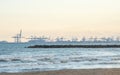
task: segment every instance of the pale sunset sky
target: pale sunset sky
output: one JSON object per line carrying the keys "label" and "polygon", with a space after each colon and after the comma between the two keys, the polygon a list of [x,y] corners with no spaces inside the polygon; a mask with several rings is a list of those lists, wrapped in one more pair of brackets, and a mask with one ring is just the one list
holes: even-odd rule
{"label": "pale sunset sky", "polygon": [[25,37],[29,37],[30,35],[34,35],[39,36],[44,35],[54,37],[59,36],[70,37],[74,36],[78,37],[87,36],[85,37],[96,36],[100,37],[105,36],[119,36],[120,34],[120,0],[0,0],[0,41],[5,40],[9,41],[13,41],[12,36],[16,35],[19,31],[21,28],[23,31],[23,36]]}

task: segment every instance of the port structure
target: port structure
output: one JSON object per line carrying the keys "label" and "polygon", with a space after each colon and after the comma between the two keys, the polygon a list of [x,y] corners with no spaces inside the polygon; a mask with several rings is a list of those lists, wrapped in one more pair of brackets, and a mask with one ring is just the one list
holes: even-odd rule
{"label": "port structure", "polygon": [[17,43],[21,43],[21,39],[23,38],[22,35],[22,30],[20,30],[20,32],[11,38],[14,38],[14,42]]}

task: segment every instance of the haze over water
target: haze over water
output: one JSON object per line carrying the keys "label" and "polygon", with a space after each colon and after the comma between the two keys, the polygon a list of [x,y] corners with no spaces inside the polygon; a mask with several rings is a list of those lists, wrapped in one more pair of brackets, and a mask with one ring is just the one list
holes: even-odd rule
{"label": "haze over water", "polygon": [[58,36],[64,36],[68,38],[74,36],[80,37],[83,36],[89,37],[92,36],[119,36],[120,28],[120,4],[119,6],[120,1],[118,0],[0,0],[0,40],[4,40],[13,41],[13,39],[11,37],[15,35],[21,29],[23,29],[24,35],[26,37],[30,36],[31,35],[45,35],[53,37]]}

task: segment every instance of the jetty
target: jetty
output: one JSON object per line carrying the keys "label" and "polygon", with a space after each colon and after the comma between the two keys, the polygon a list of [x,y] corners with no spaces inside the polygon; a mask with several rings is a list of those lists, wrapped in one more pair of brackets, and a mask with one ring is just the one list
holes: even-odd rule
{"label": "jetty", "polygon": [[33,46],[29,46],[26,48],[120,48],[120,45],[35,45]]}

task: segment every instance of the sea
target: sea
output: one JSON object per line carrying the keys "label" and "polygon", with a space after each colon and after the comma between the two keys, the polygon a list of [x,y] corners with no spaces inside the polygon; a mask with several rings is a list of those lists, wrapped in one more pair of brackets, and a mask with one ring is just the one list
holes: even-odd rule
{"label": "sea", "polygon": [[10,73],[23,72],[46,71],[56,70],[69,69],[88,69],[105,68],[120,68],[120,48],[25,48],[31,44],[23,43],[19,44],[11,43],[3,43],[1,44],[0,45],[0,73]]}

